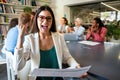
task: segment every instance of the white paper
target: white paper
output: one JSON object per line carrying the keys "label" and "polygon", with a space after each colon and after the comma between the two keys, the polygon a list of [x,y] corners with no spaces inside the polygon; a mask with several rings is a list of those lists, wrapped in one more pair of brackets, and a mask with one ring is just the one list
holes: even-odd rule
{"label": "white paper", "polygon": [[34,76],[39,76],[46,77],[44,76],[49,77],[78,77],[82,76],[82,74],[86,73],[90,68],[92,66],[88,66],[86,67],[79,68],[69,69],[49,69],[41,68],[32,70],[34,71],[29,75]]}
{"label": "white paper", "polygon": [[6,63],[6,59],[0,58],[0,64],[5,64]]}
{"label": "white paper", "polygon": [[80,41],[77,43],[81,43],[82,44],[94,46],[100,44],[99,42],[87,41]]}

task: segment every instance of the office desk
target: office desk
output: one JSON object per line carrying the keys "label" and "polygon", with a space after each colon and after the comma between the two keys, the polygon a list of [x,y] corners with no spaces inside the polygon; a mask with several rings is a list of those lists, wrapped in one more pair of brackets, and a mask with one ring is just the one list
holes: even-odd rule
{"label": "office desk", "polygon": [[119,76],[120,70],[120,45],[119,43],[105,42],[103,45],[102,43],[94,46],[87,45],[76,42],[70,42],[68,43],[67,44],[67,45],[69,49],[71,54],[82,66],[86,66],[90,65],[92,66],[90,70],[89,71],[89,72],[94,74],[108,79],[109,80],[120,80],[120,74]]}

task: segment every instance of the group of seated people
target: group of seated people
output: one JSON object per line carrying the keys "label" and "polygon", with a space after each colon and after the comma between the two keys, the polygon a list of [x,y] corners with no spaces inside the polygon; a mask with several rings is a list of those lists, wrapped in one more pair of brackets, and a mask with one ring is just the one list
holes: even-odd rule
{"label": "group of seated people", "polygon": [[[58,32],[62,33],[66,33],[64,34],[65,36],[65,40],[67,36],[65,35],[67,34],[72,35],[74,36],[70,36],[75,38],[77,38],[73,40],[90,40],[100,42],[104,42],[105,40],[106,35],[107,33],[107,29],[104,25],[100,18],[97,17],[92,20],[91,26],[89,26],[87,30],[86,30],[85,29],[82,25],[82,19],[80,18],[76,18],[74,24],[75,22],[75,26],[74,27],[70,27],[68,26],[68,22],[66,18],[64,17],[62,17],[61,20],[61,24],[62,25],[58,26]],[[85,35],[85,30],[86,32],[86,33]],[[77,37],[74,37],[75,36]]]}
{"label": "group of seated people", "polygon": [[[67,35],[69,36],[70,35],[74,35],[70,37],[73,37],[76,39],[74,40],[83,40],[84,39],[84,35],[85,29],[82,25],[82,19],[78,18],[76,18],[75,23],[75,27],[73,27],[73,28],[68,26],[68,22],[66,18],[64,17],[62,17],[61,20],[61,25],[58,26],[58,32],[62,33],[71,33]],[[67,36],[64,37],[67,38]],[[65,34],[65,35],[66,35],[67,34]],[[76,37],[74,37],[74,36],[75,36]]]}
{"label": "group of seated people", "polygon": [[[19,19],[17,19],[18,21],[14,27],[9,30],[7,35],[4,47],[3,54],[5,50],[10,51],[16,58],[16,65],[17,71],[21,71],[24,67],[29,59],[30,61],[30,69],[28,74],[26,75],[29,77],[25,77],[24,80],[63,80],[63,78],[59,77],[40,77],[30,76],[29,74],[36,68],[45,68],[62,69],[62,63],[66,63],[70,66],[74,67],[75,68],[80,68],[81,66],[71,55],[68,49],[63,36],[61,36],[61,33],[69,33],[76,34],[78,39],[79,40],[83,40],[80,38],[84,37],[85,28],[83,27],[82,26],[82,20],[79,18],[78,17],[75,21],[75,27],[72,29],[67,26],[68,23],[66,18],[62,17],[64,18],[61,19],[62,25],[57,28],[59,29],[56,29],[55,18],[52,10],[49,6],[45,5],[43,6],[41,6],[34,15],[34,20],[31,19],[31,15],[27,13],[23,13],[21,14]],[[93,39],[91,40],[96,41],[102,42],[104,41],[107,30],[102,23],[102,22],[99,17],[92,20],[92,26],[87,30],[86,39],[87,40]],[[32,26],[32,28],[31,33],[28,32],[30,26]],[[86,73],[82,75],[85,76],[88,74]],[[26,72],[22,74],[24,75],[28,72]]]}

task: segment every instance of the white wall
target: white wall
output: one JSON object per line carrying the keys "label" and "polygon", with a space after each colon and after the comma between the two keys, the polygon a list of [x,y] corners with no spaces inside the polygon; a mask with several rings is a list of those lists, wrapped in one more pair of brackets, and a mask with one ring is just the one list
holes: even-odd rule
{"label": "white wall", "polygon": [[62,16],[64,16],[64,6],[63,1],[65,0],[56,0],[55,5],[55,15],[57,26],[59,23],[59,21]]}

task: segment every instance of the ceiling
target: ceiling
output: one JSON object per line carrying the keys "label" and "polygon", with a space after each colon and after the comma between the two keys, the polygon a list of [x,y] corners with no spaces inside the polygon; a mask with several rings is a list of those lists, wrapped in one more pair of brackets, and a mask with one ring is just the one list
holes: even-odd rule
{"label": "ceiling", "polygon": [[[69,1],[64,3],[67,3],[64,5],[71,6],[76,6],[79,5],[77,6],[87,4],[95,3],[103,1],[112,1],[110,0],[68,0]],[[65,0],[65,1],[66,1],[66,0]]]}
{"label": "ceiling", "polygon": [[[114,1],[104,2],[107,5],[111,7],[108,7],[102,4],[101,4],[101,8],[103,8],[105,12],[105,10],[110,10],[110,11],[115,9],[115,10],[117,9],[118,10],[120,11],[120,0],[114,0]],[[112,8],[111,8],[112,7]]]}
{"label": "ceiling", "polygon": [[74,20],[77,16],[78,17],[82,18],[85,23],[89,23],[91,20],[92,19],[95,17],[99,17],[102,15],[99,13],[103,12],[112,11],[110,12],[116,11],[120,11],[120,0],[110,0],[104,1],[98,0],[100,1],[96,0],[99,2],[84,3],[83,5],[83,3],[75,5],[71,5],[70,8],[70,18],[71,20],[69,21],[74,22]]}
{"label": "ceiling", "polygon": [[[105,1],[102,1],[89,3],[83,3],[75,5],[71,5],[70,7],[72,8],[76,8],[87,9],[95,9],[93,10],[101,12],[108,11],[115,11],[116,9],[120,11],[120,0],[109,0]],[[103,4],[104,4],[104,5],[103,6]]]}

